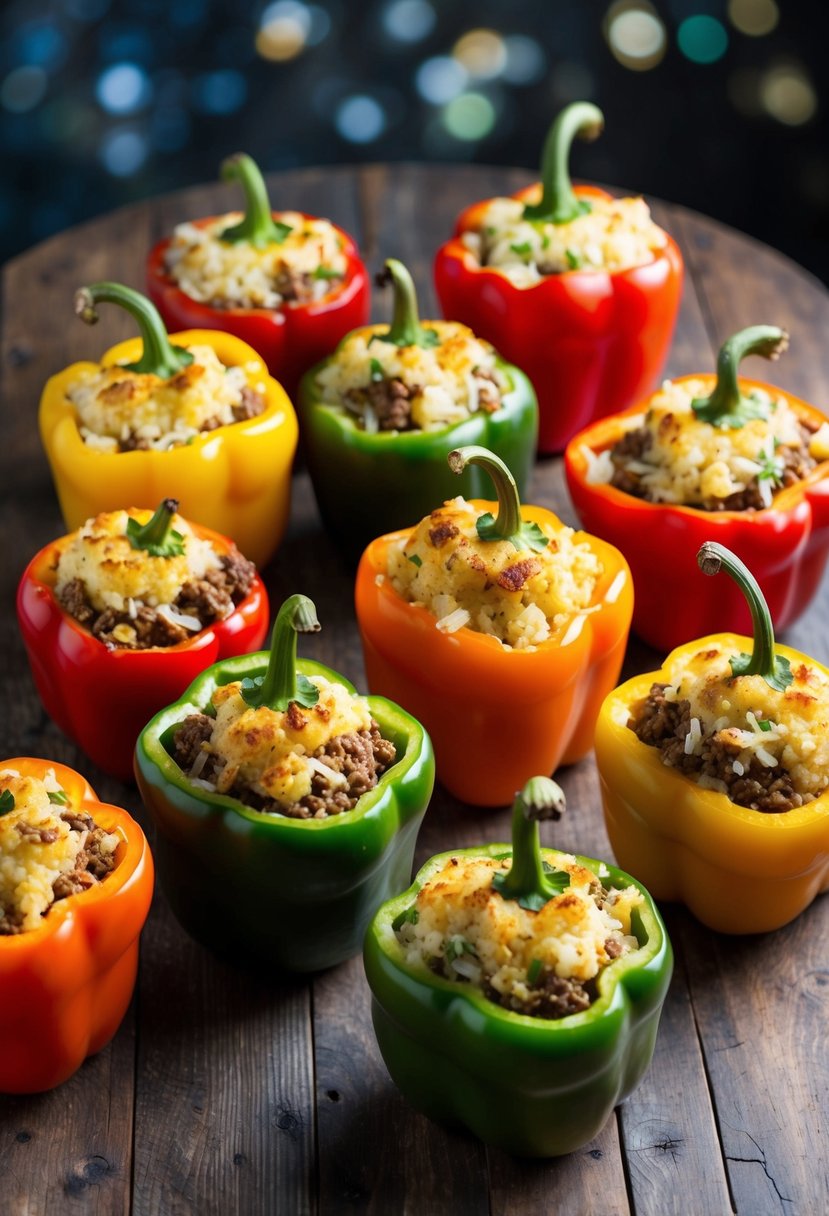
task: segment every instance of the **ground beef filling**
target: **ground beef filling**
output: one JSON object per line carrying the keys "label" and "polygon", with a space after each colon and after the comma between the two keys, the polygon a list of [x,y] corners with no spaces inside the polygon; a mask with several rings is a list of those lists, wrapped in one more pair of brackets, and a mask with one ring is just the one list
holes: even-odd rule
{"label": "ground beef filling", "polygon": [[[57,877],[52,888],[55,902],[88,889],[106,877],[115,867],[116,863],[114,854],[102,851],[102,842],[107,834],[103,829],[97,826],[89,815],[69,809],[61,813],[60,818],[69,824],[70,829],[87,833],[85,840],[75,859],[74,869]],[[0,935],[14,935],[22,932],[22,916],[0,908]],[[51,843],[58,837],[55,829],[43,829],[20,823],[16,829],[23,835],[30,837],[36,836],[44,843]]]}
{"label": "ground beef filling", "polygon": [[685,740],[690,728],[690,705],[687,700],[667,701],[664,696],[665,684],[654,683],[646,698],[633,707],[633,712],[628,724],[641,742],[659,749],[663,763],[695,778],[703,775],[724,782],[730,800],[739,805],[766,813],[782,813],[801,806],[813,798],[809,795],[801,795],[794,790],[790,776],[782,766],[766,767],[754,758],[742,776],[733,771],[733,762],[741,752],[740,746],[725,743],[711,736],[702,739],[700,753],[685,754]]}
{"label": "ground beef filling", "polygon": [[[254,810],[301,819],[322,818],[352,810],[361,796],[376,786],[379,776],[396,761],[395,745],[382,736],[376,723],[372,721],[371,729],[337,736],[312,753],[313,757],[346,778],[347,786],[332,787],[322,774],[313,773],[311,792],[298,802],[285,806],[238,783],[227,792]],[[174,759],[184,772],[214,783],[223,766],[220,758],[210,753],[206,762],[201,761],[212,733],[214,722],[209,715],[201,713],[188,716],[174,735]]]}
{"label": "ground beef filling", "polygon": [[[641,461],[651,446],[652,436],[649,430],[643,427],[626,432],[610,451],[614,472],[610,484],[626,493],[647,501],[662,501],[653,496],[647,487],[642,485],[642,475],[627,468],[629,462]],[[776,449],[775,456],[782,463],[779,477],[772,488],[775,492],[803,480],[818,462],[809,453],[809,443],[817,427],[809,424],[800,423],[801,443],[798,447],[781,446]],[[744,489],[725,498],[711,498],[693,505],[704,511],[739,511],[751,509],[765,509],[767,504],[763,497],[759,478],[755,477]]]}
{"label": "ground beef filling", "polygon": [[[424,391],[420,385],[407,385],[397,377],[385,378],[370,381],[366,386],[349,390],[345,395],[347,407],[360,416],[365,416],[366,406],[375,417],[379,431],[408,431],[421,429],[412,420],[412,410],[414,399]],[[495,412],[501,406],[501,395],[493,373],[477,370],[474,375],[478,386],[478,403],[476,409],[489,413]]]}
{"label": "ground beef filling", "polygon": [[[193,636],[195,632],[159,614],[158,609],[145,605],[136,608],[136,615],[110,608],[99,611],[90,604],[83,581],[74,578],[62,588],[57,597],[64,609],[108,647],[134,650],[171,646]],[[202,628],[226,618],[248,593],[256,573],[255,565],[242,556],[235,547],[221,558],[221,568],[209,571],[204,578],[184,584],[172,607],[175,611],[198,618]],[[129,626],[134,632],[135,640],[127,642],[113,633],[118,626]]]}
{"label": "ground beef filling", "polygon": [[[321,268],[325,273],[311,273],[294,270],[284,263],[280,263],[273,278],[273,290],[280,295],[284,303],[301,305],[313,302],[320,298],[316,285],[321,277],[326,280],[326,294],[339,288],[343,284],[344,276]],[[238,299],[234,299],[223,296],[215,296],[209,300],[208,307],[220,310],[234,309],[240,307]]]}
{"label": "ground beef filling", "polygon": [[570,977],[562,977],[544,969],[535,984],[529,987],[530,994],[529,1001],[520,1001],[516,996],[506,996],[489,985],[484,988],[485,996],[494,1003],[510,1010],[530,1016],[551,1019],[561,1018],[587,1010],[598,995],[595,979],[582,982]]}

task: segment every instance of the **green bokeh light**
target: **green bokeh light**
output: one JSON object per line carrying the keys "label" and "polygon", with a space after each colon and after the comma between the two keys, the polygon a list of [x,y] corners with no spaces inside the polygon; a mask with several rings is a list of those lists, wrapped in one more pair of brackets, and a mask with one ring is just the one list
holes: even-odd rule
{"label": "green bokeh light", "polygon": [[470,92],[461,94],[448,103],[443,114],[443,121],[447,129],[456,139],[472,141],[482,139],[491,132],[495,124],[496,116],[495,109],[491,101],[484,94]]}
{"label": "green bokeh light", "polygon": [[721,22],[715,18],[704,14],[689,17],[682,21],[679,27],[677,37],[679,49],[686,58],[697,64],[711,64],[722,58],[728,46],[728,36],[725,28]]}

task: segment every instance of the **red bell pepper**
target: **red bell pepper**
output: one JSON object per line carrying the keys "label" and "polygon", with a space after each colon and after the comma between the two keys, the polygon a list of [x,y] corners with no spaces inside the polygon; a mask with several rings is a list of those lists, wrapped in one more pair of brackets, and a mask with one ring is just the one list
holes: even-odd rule
{"label": "red bell pepper", "polygon": [[[278,309],[233,307],[218,309],[187,296],[166,270],[165,256],[172,239],[161,240],[150,252],[147,265],[147,291],[170,330],[218,329],[234,335],[251,345],[265,361],[271,374],[280,382],[293,400],[299,379],[314,364],[328,356],[342,338],[353,329],[368,323],[370,295],[369,277],[353,239],[337,227],[347,265],[344,279],[318,300],[303,304],[285,303]],[[233,239],[246,239],[255,244],[266,243],[277,213],[272,213],[265,184],[258,168],[250,157],[239,153],[222,163],[221,174],[225,180],[238,180],[246,195],[246,214],[240,226],[245,232]],[[201,227],[209,225],[217,217],[207,217],[192,222]]]}
{"label": "red bell pepper", "polygon": [[[139,650],[111,648],[90,633],[62,607],[55,594],[56,568],[61,552],[73,541],[72,533],[41,549],[26,567],[16,595],[18,620],[37,689],[47,713],[99,768],[125,782],[132,778],[134,748],[139,733],[157,711],[178,697],[205,668],[218,661],[260,649],[267,631],[269,614],[267,591],[257,574],[248,593],[229,616],[210,625],[176,645]],[[209,529],[191,523],[194,534],[210,541],[220,554],[228,552],[233,542]]]}
{"label": "red bell pepper", "polygon": [[[481,231],[484,215],[492,200],[484,200],[465,209],[457,220],[453,238],[438,249],[434,268],[436,288],[444,316],[462,321],[495,345],[504,359],[519,366],[530,377],[538,398],[540,414],[539,452],[561,452],[570,437],[593,420],[621,410],[655,385],[670,346],[681,297],[683,262],[678,246],[668,234],[665,246],[647,263],[622,270],[578,269],[547,275],[531,286],[519,287],[497,268],[481,266],[478,257],[462,241],[464,233]],[[575,103],[560,113],[547,138],[542,161],[543,194],[535,184],[512,196],[527,203],[526,218],[557,223],[568,222],[589,208],[590,199],[612,197],[596,187],[571,187],[567,169],[568,150],[576,133],[589,138],[599,133],[604,122],[600,110],[586,103]]]}
{"label": "red bell pepper", "polygon": [[[778,491],[767,509],[709,511],[696,507],[644,501],[610,484],[590,484],[586,448],[595,453],[611,448],[648,408],[649,398],[614,417],[599,421],[573,438],[565,451],[565,469],[571,498],[584,528],[621,548],[632,570],[635,592],[633,629],[641,638],[660,650],[669,651],[693,638],[716,632],[748,633],[752,622],[744,596],[734,583],[698,582],[697,553],[704,541],[716,541],[734,552],[752,570],[767,601],[776,630],[786,629],[805,611],[818,590],[829,552],[829,461],[822,461],[804,478]],[[720,353],[717,375],[680,376],[673,382],[702,381],[721,395],[727,380],[734,400],[745,399],[754,389],[784,399],[790,408],[814,430],[827,420],[820,411],[777,387],[735,375],[744,353],[772,353],[744,345],[748,329],[728,340]],[[735,354],[735,340],[742,348]]]}

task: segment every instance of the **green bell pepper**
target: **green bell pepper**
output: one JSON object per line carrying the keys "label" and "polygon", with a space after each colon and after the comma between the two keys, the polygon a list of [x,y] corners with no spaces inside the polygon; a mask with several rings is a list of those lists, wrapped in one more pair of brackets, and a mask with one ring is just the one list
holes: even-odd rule
{"label": "green bell pepper", "polygon": [[290,701],[313,705],[316,688],[307,678],[319,675],[357,694],[347,679],[317,662],[296,659],[296,632],[318,628],[312,603],[296,595],[284,603],[274,626],[271,651],[237,657],[211,666],[194,681],[179,700],[156,715],[139,736],[135,757],[136,776],[143,801],[158,830],[154,854],[166,896],[183,927],[205,946],[236,961],[266,963],[305,973],[328,967],[358,953],[367,922],[380,903],[402,889],[410,879],[415,839],[434,786],[434,761],[430,739],[418,722],[395,704],[375,695],[365,698],[382,735],[396,746],[396,760],[351,810],[321,819],[297,819],[255,810],[232,797],[193,784],[173,758],[173,736],[188,714],[209,712],[215,689],[232,681],[243,681],[242,695],[249,705],[285,709]]}
{"label": "green bell pepper", "polygon": [[498,454],[513,472],[522,498],[527,493],[534,462],[539,415],[534,391],[525,373],[496,356],[495,364],[508,385],[495,412],[480,409],[465,419],[437,430],[372,430],[373,416],[324,401],[316,376],[342,355],[347,343],[360,334],[377,336],[400,347],[435,347],[444,343],[446,321],[420,323],[413,281],[404,266],[392,258],[385,263],[394,288],[393,324],[371,326],[345,336],[331,356],[310,370],[301,381],[297,402],[308,467],[323,522],[347,557],[356,557],[370,540],[420,519],[440,503],[459,494],[469,499],[485,497],[490,485],[485,474],[470,466],[458,479],[447,466],[448,452],[466,445],[481,445]]}
{"label": "green bell pepper", "polygon": [[364,950],[366,975],[373,994],[372,1017],[381,1053],[395,1083],[413,1105],[435,1120],[466,1127],[487,1143],[521,1156],[550,1157],[574,1151],[596,1137],[615,1106],[636,1087],[650,1064],[661,1010],[672,973],[672,951],[664,926],[649,894],[623,871],[588,858],[576,858],[608,887],[638,886],[645,899],[633,912],[632,929],[641,945],[604,966],[597,978],[597,999],[583,1012],[556,1019],[519,1014],[490,1001],[474,983],[443,978],[422,964],[410,963],[395,930],[417,914],[414,901],[420,889],[454,857],[462,865],[465,859],[513,857],[513,866],[492,881],[503,899],[516,899],[525,909],[539,910],[567,876],[553,872],[563,855],[539,847],[537,817],[556,817],[560,790],[547,778],[534,778],[517,797],[513,812],[513,845],[493,844],[436,855],[419,871],[413,886],[378,910],[367,932]]}

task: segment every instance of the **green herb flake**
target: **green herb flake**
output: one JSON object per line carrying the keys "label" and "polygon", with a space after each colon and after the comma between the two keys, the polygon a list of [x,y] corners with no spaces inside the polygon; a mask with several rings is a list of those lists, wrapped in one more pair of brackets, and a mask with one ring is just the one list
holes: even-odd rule
{"label": "green herb flake", "polygon": [[64,790],[60,789],[55,791],[49,791],[48,796],[50,803],[64,806],[69,804],[69,799]]}
{"label": "green herb flake", "polygon": [[569,269],[573,270],[578,269],[583,265],[583,258],[571,248],[567,248],[565,251],[565,255]]}
{"label": "green herb flake", "polygon": [[375,358],[371,358],[370,363],[370,377],[372,382],[378,382],[383,380],[385,376],[385,372],[383,366],[380,361]]}
{"label": "green herb flake", "polygon": [[392,928],[395,933],[399,932],[406,923],[416,925],[419,920],[419,913],[417,907],[413,904],[398,914],[392,921]]}
{"label": "green herb flake", "polygon": [[510,249],[518,256],[526,256],[530,254],[532,250],[532,244],[528,241],[520,243],[514,243],[510,245]]}
{"label": "green herb flake", "polygon": [[[284,706],[273,706],[284,713],[291,701],[305,708],[312,708],[319,701],[319,690],[315,684],[305,676],[298,673],[296,679],[296,693]],[[265,675],[252,677],[247,677],[242,680],[240,691],[243,700],[249,705],[255,707],[259,706],[258,694],[265,680]]]}
{"label": "green herb flake", "polygon": [[542,969],[542,963],[540,959],[536,958],[532,960],[527,971],[527,984],[534,987],[540,976]]}
{"label": "green herb flake", "polygon": [[483,230],[485,235],[490,237],[495,236],[497,232],[497,228],[492,226],[486,226]]}
{"label": "green herb flake", "polygon": [[542,250],[547,250],[551,244],[551,240],[549,235],[545,234],[542,238],[541,245]]}
{"label": "green herb flake", "polygon": [[422,565],[422,560],[418,554],[410,554],[412,555],[407,555],[407,559],[415,566],[419,569]]}
{"label": "green herb flake", "polygon": [[341,278],[343,273],[332,268],[322,266],[318,266],[313,273],[312,277],[317,280],[332,280]]}
{"label": "green herb flake", "polygon": [[444,950],[444,954],[447,961],[451,962],[459,958],[465,954],[476,957],[476,952],[473,946],[466,940],[459,936],[452,936],[446,943]]}
{"label": "green herb flake", "polygon": [[771,720],[765,719],[758,719],[757,724],[760,730],[764,732],[770,732],[772,728],[772,724]]}
{"label": "green herb flake", "polygon": [[15,807],[15,800],[14,796],[10,790],[6,789],[0,795],[0,815],[5,815],[12,811]]}
{"label": "green herb flake", "polygon": [[273,243],[282,244],[288,236],[293,230],[293,226],[284,223],[280,221],[274,221],[273,225],[274,233],[273,238]]}

